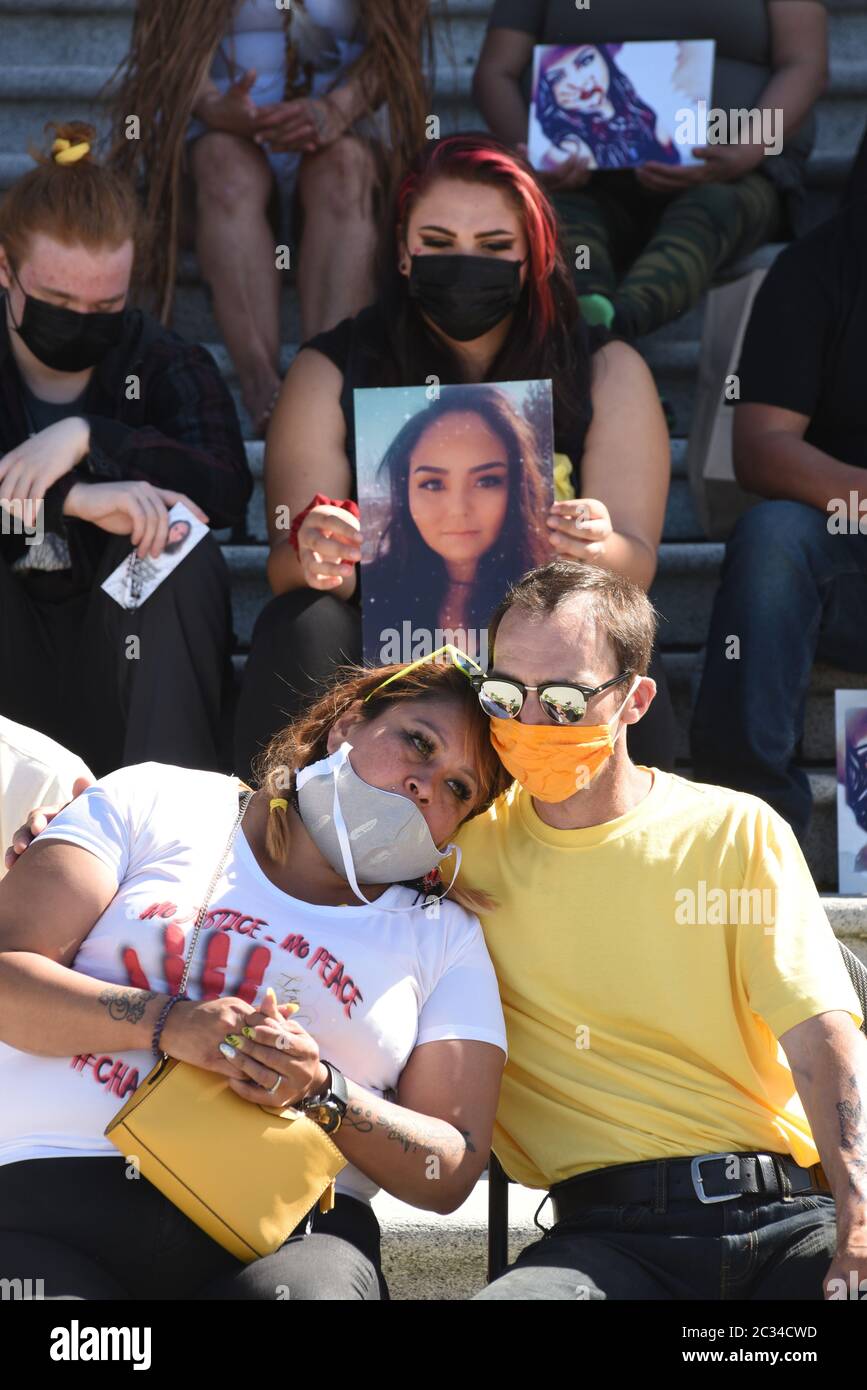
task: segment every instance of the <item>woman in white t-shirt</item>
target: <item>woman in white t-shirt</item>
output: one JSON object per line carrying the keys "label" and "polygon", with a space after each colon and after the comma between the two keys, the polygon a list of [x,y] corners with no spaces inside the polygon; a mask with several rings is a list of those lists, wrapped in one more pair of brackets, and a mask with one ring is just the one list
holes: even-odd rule
{"label": "woman in white t-shirt", "polygon": [[[173,1003],[196,916],[239,811],[239,786],[234,778],[153,763],[114,772],[69,803],[0,884],[0,1278],[43,1278],[46,1296],[83,1298],[376,1299],[382,1296],[378,1223],[368,1203],[379,1187],[419,1207],[446,1214],[466,1199],[486,1163],[505,1052],[505,1031],[496,982],[476,917],[443,894],[438,862],[460,823],[486,808],[507,784],[470,683],[457,667],[428,662],[409,669],[351,672],[272,743],[205,916],[184,998]],[[337,1180],[337,1204],[267,1257],[243,1266],[133,1171],[103,1132],[161,1052],[227,1077],[234,1092],[253,1103],[277,1107],[323,1097],[329,1122],[346,1107],[334,1139],[348,1161]]]}

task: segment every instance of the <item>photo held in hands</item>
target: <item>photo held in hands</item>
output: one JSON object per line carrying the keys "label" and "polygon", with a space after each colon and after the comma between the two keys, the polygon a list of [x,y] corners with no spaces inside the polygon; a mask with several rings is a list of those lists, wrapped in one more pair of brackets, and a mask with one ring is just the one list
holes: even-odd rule
{"label": "photo held in hands", "polygon": [[691,147],[706,144],[703,126],[712,94],[715,42],[707,40],[684,42],[637,42],[571,45],[539,45],[535,46],[528,144],[529,161],[540,172],[552,171],[571,158],[579,158],[588,170],[632,169],[649,161],[675,165],[700,164]]}
{"label": "photo held in hands", "polygon": [[553,424],[550,381],[355,390],[359,496],[362,522],[362,580],[364,656],[374,662],[415,660],[447,642],[454,642],[485,667],[487,663],[487,620],[511,583],[551,553],[545,520],[553,500]]}

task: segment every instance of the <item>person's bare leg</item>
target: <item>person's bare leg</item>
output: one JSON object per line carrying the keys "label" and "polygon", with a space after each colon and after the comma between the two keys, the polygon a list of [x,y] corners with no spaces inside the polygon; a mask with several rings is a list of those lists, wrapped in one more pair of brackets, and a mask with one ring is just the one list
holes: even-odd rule
{"label": "person's bare leg", "polygon": [[255,424],[268,408],[279,385],[279,320],[281,276],[276,264],[275,239],[266,214],[274,180],[265,154],[249,140],[224,132],[209,132],[194,143],[191,162],[196,183],[197,205],[196,247],[202,270],[213,294],[215,314],[223,337],[238,372],[245,406]]}
{"label": "person's bare leg", "polygon": [[373,197],[376,175],[374,159],[365,145],[357,138],[346,135],[318,153],[303,157],[299,175],[299,187],[304,210],[304,226],[298,261],[298,282],[303,338],[328,329],[347,317],[355,314],[372,301],[374,294],[373,266],[377,235],[373,219]]}

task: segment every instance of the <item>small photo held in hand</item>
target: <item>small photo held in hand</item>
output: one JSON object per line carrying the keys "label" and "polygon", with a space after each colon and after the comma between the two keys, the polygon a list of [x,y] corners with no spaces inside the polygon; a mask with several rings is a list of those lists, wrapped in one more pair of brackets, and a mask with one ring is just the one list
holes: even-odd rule
{"label": "small photo held in hand", "polygon": [[135,609],[141,606],[156,589],[209,531],[209,527],[197,519],[184,504],[179,502],[170,509],[167,542],[161,554],[156,559],[149,555],[142,559],[133,551],[108,577],[100,587],[124,609]]}
{"label": "small photo held in hand", "polygon": [[715,44],[712,40],[691,41],[656,41],[571,45],[540,45],[535,47],[528,141],[529,162],[540,172],[552,172],[572,156],[585,160],[590,170],[632,169],[650,161],[685,166],[702,162],[692,154],[693,147],[706,144],[707,114],[712,92]]}
{"label": "small photo held in hand", "polygon": [[361,588],[365,661],[380,664],[412,662],[451,641],[484,667],[487,663],[487,622],[512,581],[552,557],[545,519],[553,499],[553,423],[551,381],[355,390],[354,396],[362,541]]}
{"label": "small photo held in hand", "polygon": [[839,690],[835,691],[837,789],[837,812],[839,893],[852,896],[867,894],[867,690]]}

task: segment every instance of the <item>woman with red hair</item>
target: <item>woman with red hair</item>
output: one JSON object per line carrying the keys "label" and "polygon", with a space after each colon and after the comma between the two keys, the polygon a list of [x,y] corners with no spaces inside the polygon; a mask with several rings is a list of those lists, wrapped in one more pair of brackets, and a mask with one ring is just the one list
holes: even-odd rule
{"label": "woman with red hair", "polygon": [[[358,519],[340,501],[356,496],[353,391],[357,388],[551,379],[554,404],[556,498],[547,521],[552,553],[605,566],[649,587],[654,577],[669,477],[668,437],[651,374],[636,352],[584,324],[559,243],[557,216],[529,166],[499,141],[485,135],[459,135],[432,144],[408,171],[397,192],[393,242],[384,254],[379,294],[372,307],[304,344],[287,376],[268,436],[265,471],[270,543],[268,575],[274,595],[256,624],[238,716],[235,763],[242,771],[277,726],[344,659],[358,659],[362,647],[358,587],[361,535]],[[641,725],[642,759],[663,767],[673,762],[673,716],[665,698]],[[291,543],[285,524],[286,509],[294,520],[306,513]]]}

